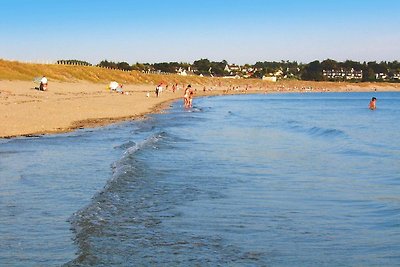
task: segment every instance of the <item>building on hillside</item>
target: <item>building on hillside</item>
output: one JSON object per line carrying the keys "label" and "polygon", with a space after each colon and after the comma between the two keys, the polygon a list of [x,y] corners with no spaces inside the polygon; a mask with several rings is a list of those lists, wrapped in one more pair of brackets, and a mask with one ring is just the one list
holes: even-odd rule
{"label": "building on hillside", "polygon": [[355,79],[356,80],[361,80],[363,77],[363,71],[361,70],[354,70],[353,67],[350,71],[346,71],[346,79],[351,80]]}
{"label": "building on hillside", "polygon": [[183,68],[179,67],[179,69],[177,69],[177,74],[183,76],[187,76],[188,75],[187,70],[186,70]]}
{"label": "building on hillside", "polygon": [[283,75],[283,71],[280,69],[274,72],[275,73],[270,73],[270,75],[275,77],[279,77]]}
{"label": "building on hillside", "polygon": [[361,80],[363,76],[363,74],[362,70],[354,70],[353,68],[350,70],[342,70],[344,69],[337,70],[331,69],[333,70],[323,70],[322,72],[323,76],[327,78],[327,79],[336,80]]}
{"label": "building on hillside", "polygon": [[254,75],[257,71],[261,71],[263,69],[259,68],[252,67],[248,67],[246,68],[242,68],[241,71],[240,75],[244,78],[250,78],[254,76]]}
{"label": "building on hillside", "polygon": [[388,75],[385,73],[376,73],[375,75],[375,79],[380,80],[384,80],[388,78]]}
{"label": "building on hillside", "polygon": [[239,72],[241,71],[241,67],[237,65],[234,64],[230,65],[227,64],[224,69],[224,71],[231,73],[234,72]]}
{"label": "building on hillside", "polygon": [[400,73],[394,73],[392,78],[396,80],[400,80]]}
{"label": "building on hillside", "polygon": [[388,80],[396,81],[400,81],[400,73],[398,72],[392,72],[386,73],[380,72],[375,74],[375,79],[378,80],[383,80],[390,81]]}
{"label": "building on hillside", "polygon": [[180,67],[176,70],[177,75],[186,76],[190,75],[188,76],[195,75],[197,71],[198,73],[197,69],[193,68],[189,66],[187,69]]}

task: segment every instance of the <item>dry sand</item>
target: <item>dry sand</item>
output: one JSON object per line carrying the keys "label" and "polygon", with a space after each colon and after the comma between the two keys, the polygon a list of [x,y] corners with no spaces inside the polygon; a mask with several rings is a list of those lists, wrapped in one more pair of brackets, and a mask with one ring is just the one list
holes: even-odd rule
{"label": "dry sand", "polygon": [[[77,128],[98,126],[118,121],[141,118],[147,114],[157,112],[166,107],[172,100],[181,99],[183,94],[182,84],[177,92],[173,93],[171,89],[172,85],[157,98],[154,93],[154,85],[124,85],[124,91],[128,94],[119,94],[106,89],[107,85],[87,82],[55,82],[49,81],[49,90],[44,92],[36,90],[34,82],[24,81],[0,81],[0,138],[42,134],[70,131]],[[225,85],[217,84],[206,86],[207,92],[203,92],[204,85],[192,85],[197,91],[196,96],[244,93],[310,91],[370,91],[376,88],[380,91],[400,91],[399,84],[356,84],[334,83],[289,82],[281,83],[268,83],[249,85],[242,82],[236,86],[231,82]],[[150,92],[150,98],[145,95]]]}

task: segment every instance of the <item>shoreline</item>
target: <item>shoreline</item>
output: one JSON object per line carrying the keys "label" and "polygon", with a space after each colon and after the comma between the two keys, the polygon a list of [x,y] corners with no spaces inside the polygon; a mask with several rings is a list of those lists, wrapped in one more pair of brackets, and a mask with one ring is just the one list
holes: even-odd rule
{"label": "shoreline", "polygon": [[[77,82],[66,82],[50,81],[48,91],[39,91],[34,89],[35,83],[27,81],[0,81],[0,138],[5,139],[71,132],[77,129],[98,127],[129,120],[145,119],[147,115],[162,112],[173,102],[181,100],[183,96],[184,84],[179,84],[178,89],[174,94],[171,89],[172,84],[157,98],[154,93],[155,84],[145,84],[141,85],[133,84],[124,85],[125,94],[120,94],[106,90],[106,84],[83,81]],[[274,83],[261,83],[257,80],[253,81],[226,81],[222,82],[218,80],[213,84],[191,84],[196,91],[195,97],[231,95],[236,94],[290,93],[329,92],[367,92],[400,91],[400,84],[373,83],[361,84],[318,82],[292,81],[286,81]]]}

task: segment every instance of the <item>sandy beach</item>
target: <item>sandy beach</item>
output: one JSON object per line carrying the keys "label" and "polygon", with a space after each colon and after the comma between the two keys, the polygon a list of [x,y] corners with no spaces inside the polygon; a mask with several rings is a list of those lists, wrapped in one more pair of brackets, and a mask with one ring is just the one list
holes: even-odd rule
{"label": "sandy beach", "polygon": [[0,137],[8,137],[63,132],[82,127],[89,127],[106,124],[122,120],[138,118],[145,114],[157,111],[160,105],[178,97],[178,94],[166,93],[157,99],[151,91],[150,98],[146,96],[148,90],[152,89],[152,86],[124,86],[125,94],[119,94],[106,89],[106,85],[85,82],[75,83],[50,82],[48,91],[35,90],[33,82],[19,81],[0,81],[0,90]]}
{"label": "sandy beach", "polygon": [[[124,120],[138,119],[150,113],[158,112],[164,108],[172,101],[182,98],[184,84],[180,85],[174,94],[171,83],[158,99],[154,93],[155,84],[124,84],[125,94],[118,94],[107,89],[107,84],[82,81],[71,82],[49,81],[49,91],[40,91],[35,89],[35,85],[32,81],[8,80],[1,80],[0,85],[0,138],[6,138],[20,136],[65,132],[84,127],[93,127]],[[196,91],[195,97],[226,94],[259,93],[287,92],[330,91],[369,91],[373,90],[386,91],[400,91],[399,84],[374,84],[362,83],[358,84],[309,82],[291,81],[275,83],[262,83],[255,81],[244,80],[216,82],[212,84],[194,84],[193,86]]]}
{"label": "sandy beach", "polygon": [[[167,106],[170,101],[182,98],[183,92],[182,86],[174,94],[170,86],[169,90],[164,90],[160,97],[156,97],[154,91],[155,85],[124,85],[124,94],[109,91],[106,84],[84,82],[49,82],[49,91],[38,91],[33,82],[25,81],[0,81],[0,134],[2,138],[31,135],[65,132],[84,127],[94,127],[120,121],[140,118],[147,114],[157,112]],[[222,90],[214,90],[206,93],[207,95],[220,94]],[[197,95],[205,95],[200,90]]]}

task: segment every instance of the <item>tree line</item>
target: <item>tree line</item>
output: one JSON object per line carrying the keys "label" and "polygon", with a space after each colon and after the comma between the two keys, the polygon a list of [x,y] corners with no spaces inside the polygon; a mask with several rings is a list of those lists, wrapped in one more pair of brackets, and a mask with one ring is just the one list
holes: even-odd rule
{"label": "tree line", "polygon": [[365,62],[362,63],[357,61],[347,60],[343,62],[338,62],[331,59],[327,59],[321,62],[317,61],[311,62],[303,66],[301,75],[301,79],[306,80],[311,80],[320,81],[327,80],[327,78],[323,76],[323,70],[327,70],[348,71],[352,70],[357,71],[362,71],[362,77],[361,81],[374,81],[378,80],[399,81],[396,75],[400,74],[400,62],[396,61],[389,62],[385,61],[382,61],[379,63],[375,61]]}
{"label": "tree line", "polygon": [[[97,66],[128,71],[135,70],[145,72],[177,73],[179,69],[191,72],[196,75],[210,76],[219,77],[229,75],[239,75],[252,78],[261,78],[264,76],[278,76],[278,78],[317,81],[333,80],[330,77],[324,76],[323,71],[335,71],[339,72],[362,71],[362,78],[356,81],[375,81],[379,80],[392,81],[400,81],[400,64],[397,60],[390,62],[384,61],[378,62],[374,61],[366,62],[360,62],[349,60],[341,62],[330,59],[326,59],[322,61],[317,60],[307,63],[299,63],[296,61],[260,61],[253,64],[247,64],[240,66],[240,70],[230,71],[226,71],[226,66],[230,65],[226,60],[218,61],[211,61],[208,59],[201,59],[193,61],[193,63],[175,62],[147,63],[140,63],[130,64],[126,62],[116,62],[105,60],[101,61]],[[86,65],[91,66],[89,62],[78,60],[58,60],[58,64]]]}

